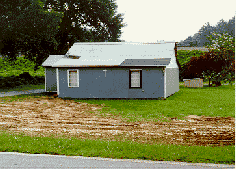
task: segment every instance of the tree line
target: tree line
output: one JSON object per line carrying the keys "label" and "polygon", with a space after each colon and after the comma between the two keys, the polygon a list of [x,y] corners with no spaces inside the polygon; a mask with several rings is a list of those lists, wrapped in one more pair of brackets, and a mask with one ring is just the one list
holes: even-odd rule
{"label": "tree line", "polygon": [[228,34],[234,37],[235,37],[235,15],[231,20],[230,18],[228,22],[221,19],[216,26],[211,26],[209,23],[209,22],[205,25],[202,26],[198,32],[193,35],[195,36],[190,36],[184,40],[177,43],[179,47],[188,46],[193,47],[191,46],[204,47],[208,45],[211,45],[211,42],[208,38],[207,40],[207,36],[213,35],[213,37],[216,38],[216,36],[212,34],[216,33],[219,34],[225,33],[223,32],[227,31]]}

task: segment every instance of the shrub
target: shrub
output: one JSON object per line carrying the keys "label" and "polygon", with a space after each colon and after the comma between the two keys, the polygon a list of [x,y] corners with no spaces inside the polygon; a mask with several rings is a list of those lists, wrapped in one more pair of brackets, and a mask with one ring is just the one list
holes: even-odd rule
{"label": "shrub", "polygon": [[[204,80],[203,72],[207,72],[211,73],[214,72],[218,73],[222,71],[222,67],[230,63],[222,59],[220,59],[217,61],[216,62],[215,57],[219,56],[219,53],[214,51],[210,51],[205,53],[199,57],[192,57],[189,62],[185,65],[185,73],[184,77],[187,78],[197,78],[195,77],[203,78]],[[209,75],[209,83],[210,85],[210,81],[213,80],[211,76],[213,76],[214,75]],[[218,81],[221,79],[215,80],[214,78],[214,81]],[[221,56],[220,58],[222,58]]]}

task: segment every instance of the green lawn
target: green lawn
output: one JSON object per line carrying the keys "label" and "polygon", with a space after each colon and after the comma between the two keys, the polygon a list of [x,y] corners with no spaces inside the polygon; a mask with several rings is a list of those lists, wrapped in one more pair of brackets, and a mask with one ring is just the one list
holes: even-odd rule
{"label": "green lawn", "polygon": [[225,85],[217,87],[208,87],[204,86],[203,88],[187,88],[180,84],[180,91],[169,97],[165,100],[104,100],[86,99],[84,100],[72,99],[79,102],[84,102],[94,104],[104,104],[108,107],[102,110],[113,114],[121,116],[124,118],[129,119],[128,121],[150,120],[155,121],[169,121],[165,118],[168,117],[181,119],[189,115],[197,115],[199,116],[204,115],[206,116],[235,117],[235,85]]}
{"label": "green lawn", "polygon": [[194,146],[166,145],[156,145],[140,144],[128,141],[124,142],[113,141],[109,142],[100,140],[83,140],[71,137],[70,139],[61,137],[60,138],[48,137],[32,137],[21,134],[22,135],[11,134],[4,132],[0,132],[0,151],[9,152],[15,152],[37,154],[44,154],[61,155],[76,156],[97,157],[101,157],[121,159],[138,159],[158,161],[178,161],[194,163],[205,163],[228,164],[235,164],[235,146],[214,147]]}
{"label": "green lawn", "polygon": [[[13,151],[31,153],[61,154],[68,155],[98,156],[101,157],[115,158],[144,159],[149,160],[180,161],[198,163],[210,163],[235,164],[235,145],[218,147],[168,145],[162,145],[158,144],[154,145],[142,144],[127,141],[123,142],[114,141],[112,142],[97,140],[81,140],[77,138],[71,138],[39,137],[32,137],[21,135],[16,135],[3,131],[0,134],[0,151],[12,152]],[[100,112],[105,115],[107,111],[111,114],[118,115],[131,121],[147,120],[158,121],[165,121],[167,117],[176,117],[179,119],[189,115],[198,115],[228,117],[235,117],[235,85],[225,85],[217,87],[190,88],[186,88],[182,85],[180,85],[180,91],[164,100],[98,100],[90,99],[84,100],[72,99],[79,102],[85,102],[93,104],[105,104],[105,108]],[[32,94],[30,95],[23,95],[8,97],[12,100],[17,100],[21,101],[27,97],[39,97],[43,94]],[[0,102],[7,102],[6,98],[0,98]],[[44,89],[44,85],[42,85],[37,87]]]}

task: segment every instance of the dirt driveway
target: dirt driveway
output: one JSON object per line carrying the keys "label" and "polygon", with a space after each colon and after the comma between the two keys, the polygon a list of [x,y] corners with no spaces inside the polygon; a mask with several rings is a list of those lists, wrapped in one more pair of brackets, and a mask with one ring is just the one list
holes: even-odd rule
{"label": "dirt driveway", "polygon": [[62,134],[68,137],[73,136],[81,138],[112,140],[130,140],[141,143],[165,143],[191,145],[224,145],[235,144],[235,118],[229,117],[209,117],[190,115],[185,120],[171,119],[171,122],[127,122],[119,117],[108,114],[105,116],[98,112],[105,106],[94,105],[76,102],[72,100],[64,100],[60,98],[55,98],[48,96],[42,96],[38,98],[26,98],[23,102],[16,101],[0,104],[0,128],[10,131],[18,132],[22,131],[27,134],[34,135],[48,136],[52,134],[60,136]]}

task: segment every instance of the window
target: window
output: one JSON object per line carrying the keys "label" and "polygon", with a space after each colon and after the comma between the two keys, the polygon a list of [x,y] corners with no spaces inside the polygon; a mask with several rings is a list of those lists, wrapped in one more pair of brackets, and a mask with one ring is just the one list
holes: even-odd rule
{"label": "window", "polygon": [[137,70],[130,70],[129,73],[129,88],[142,88],[142,70],[135,69]]}
{"label": "window", "polygon": [[68,87],[79,87],[79,70],[69,70],[67,71],[68,81]]}

